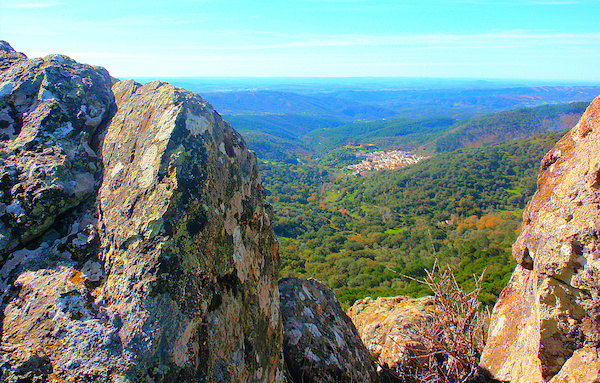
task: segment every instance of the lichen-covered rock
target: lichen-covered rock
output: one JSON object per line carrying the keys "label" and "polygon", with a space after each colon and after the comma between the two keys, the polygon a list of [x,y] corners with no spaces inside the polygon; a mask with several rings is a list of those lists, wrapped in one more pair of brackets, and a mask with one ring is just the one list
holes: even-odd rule
{"label": "lichen-covered rock", "polygon": [[356,301],[348,311],[348,315],[355,325],[365,346],[378,361],[381,366],[386,365],[393,370],[402,365],[408,356],[407,346],[414,348],[419,346],[420,339],[416,339],[417,329],[425,325],[435,312],[435,303],[433,297],[413,298],[401,296],[397,297],[380,297],[374,300],[369,297]]}
{"label": "lichen-covered rock", "polygon": [[333,292],[314,279],[304,280],[296,278],[284,278],[279,283],[279,287],[284,330],[284,355],[289,374],[295,383],[377,382],[379,379],[374,361],[362,342],[350,318],[345,314]]}
{"label": "lichen-covered rock", "polygon": [[[7,60],[14,64],[0,74],[0,256],[37,238],[51,226],[59,215],[76,206],[93,194],[101,177],[101,164],[95,139],[99,125],[108,119],[115,99],[110,89],[113,81],[106,70],[75,62],[65,56],[53,55],[42,59],[24,60]],[[0,45],[4,53],[11,46]]]}
{"label": "lichen-covered rock", "polygon": [[254,154],[248,151],[242,139],[200,96],[158,81],[143,86],[132,81],[117,82],[103,69],[79,64],[61,55],[32,60],[17,60],[0,75],[5,92],[1,95],[2,144],[0,148],[2,201],[0,283],[2,298],[2,343],[0,351],[0,381],[133,382],[277,382],[283,381],[282,332],[277,285],[278,245],[270,225],[272,210],[266,205]]}
{"label": "lichen-covered rock", "polygon": [[[0,40],[0,72],[1,72],[9,68],[17,62],[22,60],[26,60],[28,58],[22,53],[16,52],[10,45],[7,41]],[[2,88],[0,88],[0,95],[2,91]]]}
{"label": "lichen-covered rock", "polygon": [[107,130],[103,145],[104,179],[99,195],[104,268],[108,273],[105,284],[96,300],[120,318],[120,332],[123,348],[144,355],[144,363],[136,368],[146,372],[160,369],[165,380],[175,370],[184,378],[224,382],[278,381],[282,376],[278,364],[282,339],[277,289],[278,251],[275,237],[270,226],[269,207],[265,204],[255,156],[248,151],[241,137],[198,95],[156,81],[142,86],[129,81],[115,84],[118,110]]}
{"label": "lichen-covered rock", "polygon": [[600,344],[600,195],[600,96],[589,107],[579,122],[543,159],[536,193],[524,212],[522,232],[513,247],[513,254],[519,263],[508,285],[503,291],[494,309],[487,342],[480,364],[498,379],[519,382],[590,382],[600,379],[600,361],[597,348]]}

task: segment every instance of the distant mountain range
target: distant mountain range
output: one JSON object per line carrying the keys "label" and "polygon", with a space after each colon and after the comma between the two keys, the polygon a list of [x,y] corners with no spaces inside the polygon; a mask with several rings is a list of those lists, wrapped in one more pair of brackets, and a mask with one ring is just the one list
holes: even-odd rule
{"label": "distant mountain range", "polygon": [[[563,104],[582,101],[589,102],[600,93],[600,84],[566,84],[547,82],[515,80],[410,78],[170,78],[162,80],[197,93],[212,103],[216,110],[225,115],[288,114],[303,114],[338,119],[346,122],[387,118],[421,118],[438,116],[450,116],[460,118],[467,118],[500,111],[550,104]],[[138,78],[141,84],[154,79]]]}
{"label": "distant mountain range", "polygon": [[555,86],[523,87],[489,89],[473,88],[381,90],[342,90],[327,92],[314,92],[310,94],[265,90],[207,93],[201,94],[218,110],[225,114],[245,115],[268,114],[301,114],[332,118],[347,121],[371,120],[394,117],[399,118],[421,118],[438,116],[451,116],[459,118],[467,118],[500,111],[550,104],[564,104],[572,102],[589,102],[600,93],[600,86],[579,86],[573,87]]}
{"label": "distant mountain range", "polygon": [[217,110],[224,114],[246,114],[250,115],[265,114],[298,114],[333,118],[345,121],[352,121],[364,119],[369,120],[385,118],[399,115],[396,110],[383,107],[375,103],[367,103],[350,100],[338,97],[330,97],[326,95],[303,95],[291,92],[269,91],[251,91],[247,92],[230,92],[210,93],[203,95]]}

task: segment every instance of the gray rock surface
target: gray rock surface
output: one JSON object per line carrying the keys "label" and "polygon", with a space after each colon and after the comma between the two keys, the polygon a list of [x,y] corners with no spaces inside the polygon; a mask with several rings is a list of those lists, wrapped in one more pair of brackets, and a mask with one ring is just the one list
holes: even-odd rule
{"label": "gray rock surface", "polygon": [[0,73],[0,215],[0,256],[34,240],[51,227],[57,217],[78,205],[93,194],[100,181],[102,164],[98,151],[97,130],[101,123],[108,121],[115,100],[111,90],[113,80],[106,70],[75,62],[65,56],[53,55],[41,59],[8,61],[14,64]]}
{"label": "gray rock surface", "polygon": [[314,279],[284,278],[279,283],[284,331],[284,352],[287,369],[294,383],[329,382],[376,382],[380,381],[373,358],[362,342],[356,329],[349,317],[345,314],[333,292]]}
{"label": "gray rock surface", "polygon": [[8,382],[37,381],[96,382],[275,382],[283,381],[282,332],[277,285],[278,245],[270,224],[272,211],[265,202],[255,157],[240,137],[200,96],[157,81],[142,86],[132,81],[116,82],[104,69],[77,63],[65,56],[55,55],[27,61],[3,43],[0,47],[3,71],[0,75],[0,250],[0,293],[2,297],[2,342],[0,352],[0,380]]}

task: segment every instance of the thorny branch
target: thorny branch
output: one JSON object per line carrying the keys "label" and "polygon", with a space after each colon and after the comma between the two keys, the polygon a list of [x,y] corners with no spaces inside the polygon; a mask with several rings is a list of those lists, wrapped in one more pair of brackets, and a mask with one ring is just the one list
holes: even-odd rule
{"label": "thorny branch", "polygon": [[420,280],[401,274],[402,276],[426,285],[432,292],[435,300],[436,308],[435,314],[430,317],[421,325],[416,327],[408,336],[411,340],[406,347],[406,356],[401,364],[395,369],[401,379],[408,382],[414,381],[428,383],[437,383],[456,382],[464,383],[471,382],[477,373],[480,354],[485,344],[485,325],[489,317],[489,310],[481,310],[481,303],[477,298],[481,290],[481,285],[484,274],[474,278],[475,287],[471,292],[465,292],[457,282],[451,269],[448,265],[443,270],[436,261],[431,271],[426,270],[426,278]]}

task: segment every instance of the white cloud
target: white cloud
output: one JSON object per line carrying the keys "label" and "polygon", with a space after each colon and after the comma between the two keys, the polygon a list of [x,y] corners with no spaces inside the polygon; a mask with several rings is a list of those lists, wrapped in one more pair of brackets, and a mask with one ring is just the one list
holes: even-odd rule
{"label": "white cloud", "polygon": [[46,2],[44,3],[30,3],[14,4],[8,5],[8,8],[19,9],[27,9],[46,8],[55,7],[60,6],[65,4],[66,3],[58,2]]}
{"label": "white cloud", "polygon": [[87,20],[84,22],[88,25],[107,27],[150,27],[163,29],[167,27],[186,25],[197,23],[197,20],[185,20],[178,18],[161,15],[135,15],[137,16],[132,16],[116,18],[105,20]]}
{"label": "white cloud", "polygon": [[220,42],[217,34],[213,36],[211,45],[205,44],[207,40],[201,41],[192,40],[175,42],[164,49],[187,49],[213,51],[220,51],[235,50],[239,51],[282,50],[290,50],[307,48],[360,47],[373,47],[377,46],[404,47],[427,49],[501,49],[534,44],[548,44],[552,46],[571,45],[600,45],[600,33],[540,33],[512,31],[482,34],[423,34],[387,36],[359,34],[339,35],[316,35],[312,34],[296,35],[285,35],[278,33],[269,36],[263,32],[244,31],[238,33],[246,37],[253,43],[232,45]]}

